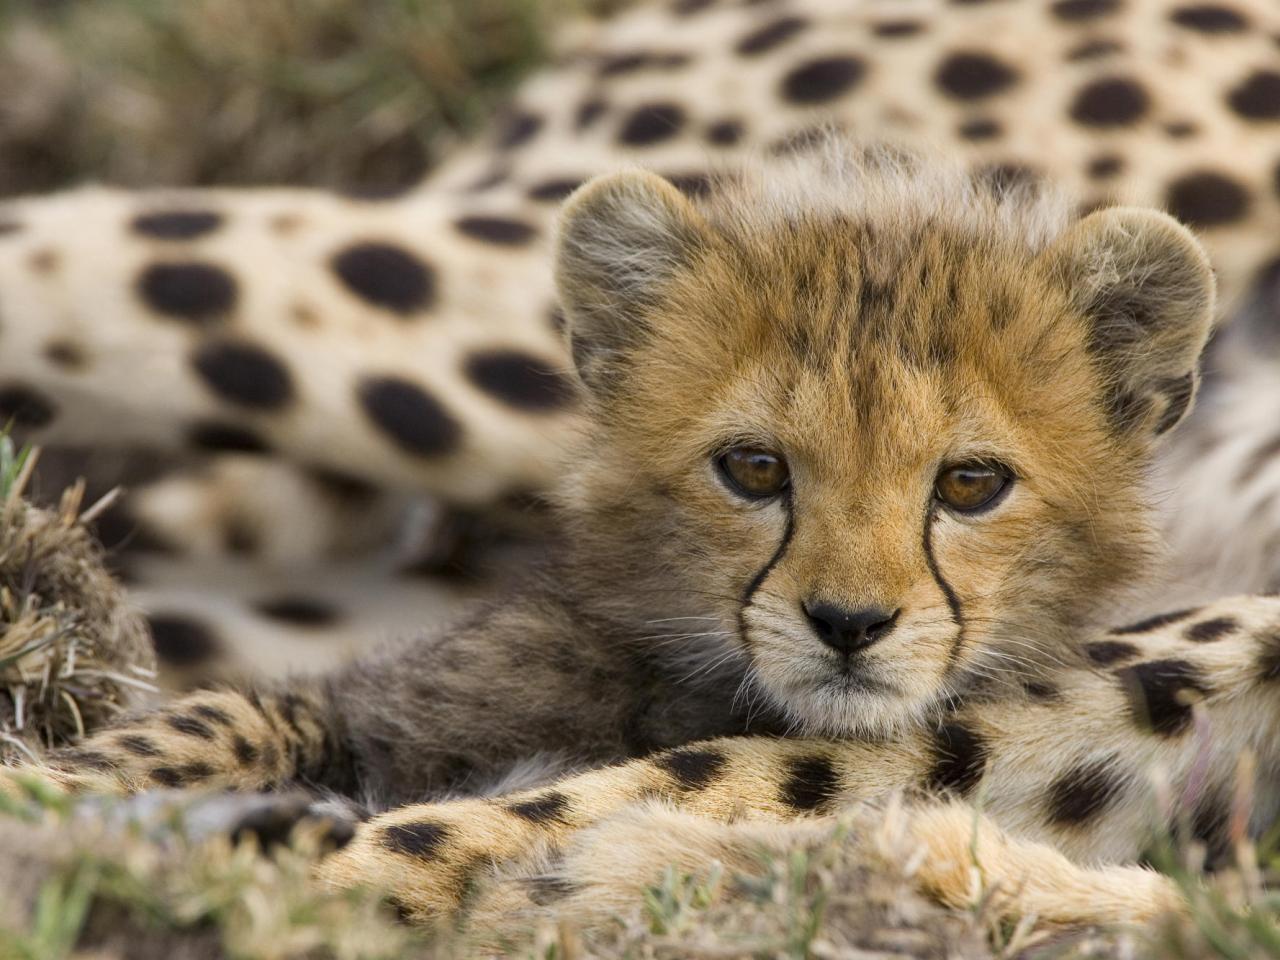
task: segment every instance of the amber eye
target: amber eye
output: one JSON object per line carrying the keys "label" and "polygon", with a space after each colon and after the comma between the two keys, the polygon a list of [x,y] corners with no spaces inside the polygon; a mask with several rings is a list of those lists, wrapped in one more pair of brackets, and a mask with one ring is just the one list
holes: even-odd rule
{"label": "amber eye", "polygon": [[780,456],[759,448],[743,446],[731,449],[719,457],[717,465],[731,488],[743,496],[754,499],[764,499],[776,496],[789,484],[789,471],[785,460]]}
{"label": "amber eye", "polygon": [[982,464],[963,464],[943,469],[935,482],[935,493],[938,499],[956,511],[968,513],[977,512],[992,505],[1011,482],[1011,474],[1000,468]]}

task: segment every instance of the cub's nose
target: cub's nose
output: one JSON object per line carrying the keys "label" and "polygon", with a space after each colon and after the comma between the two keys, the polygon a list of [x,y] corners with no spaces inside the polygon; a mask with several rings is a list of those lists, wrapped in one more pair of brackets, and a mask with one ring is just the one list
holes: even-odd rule
{"label": "cub's nose", "polygon": [[891,632],[900,611],[891,612],[877,607],[851,609],[825,602],[805,602],[804,607],[805,613],[818,636],[823,642],[842,654],[848,655],[864,650]]}

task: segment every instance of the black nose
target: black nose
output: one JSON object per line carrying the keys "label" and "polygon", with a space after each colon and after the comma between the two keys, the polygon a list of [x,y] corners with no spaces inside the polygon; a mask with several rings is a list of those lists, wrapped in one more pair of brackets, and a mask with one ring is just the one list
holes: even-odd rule
{"label": "black nose", "polygon": [[878,607],[850,609],[834,604],[822,602],[805,603],[804,609],[816,633],[822,641],[840,653],[851,654],[867,648],[885,636],[891,631],[898,616],[898,611],[890,612]]}

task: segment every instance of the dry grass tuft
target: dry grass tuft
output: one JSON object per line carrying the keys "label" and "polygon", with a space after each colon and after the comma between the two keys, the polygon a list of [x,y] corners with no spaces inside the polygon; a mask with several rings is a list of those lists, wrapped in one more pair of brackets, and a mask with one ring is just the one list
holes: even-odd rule
{"label": "dry grass tuft", "polygon": [[105,504],[101,503],[82,513],[83,483],[66,489],[56,510],[41,510],[22,500],[22,492],[37,459],[36,451],[16,451],[10,439],[0,434],[0,761],[34,757],[44,748],[72,740],[101,725],[149,691],[154,671],[154,654],[144,620],[126,601],[122,590],[103,568],[101,550],[85,526]]}

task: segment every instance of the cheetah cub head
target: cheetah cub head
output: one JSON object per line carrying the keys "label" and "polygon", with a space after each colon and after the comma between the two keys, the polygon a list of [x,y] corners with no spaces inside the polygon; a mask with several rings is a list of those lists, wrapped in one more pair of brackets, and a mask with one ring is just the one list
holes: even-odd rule
{"label": "cheetah cub head", "polygon": [[589,399],[589,435],[565,490],[578,576],[600,609],[709,673],[735,668],[809,733],[875,735],[917,719],[977,682],[1015,676],[1025,680],[1072,655],[1072,640],[1147,561],[1153,541],[1141,487],[1153,444],[1185,414],[1195,393],[1197,360],[1210,328],[1215,286],[1206,256],[1185,228],[1157,211],[1113,207],[1076,220],[1059,200],[1040,193],[996,193],[958,172],[910,159],[831,149],[823,159],[746,171],[695,204],[658,176],[635,171],[597,179],[572,196],[562,216],[556,270],[575,363]]}

